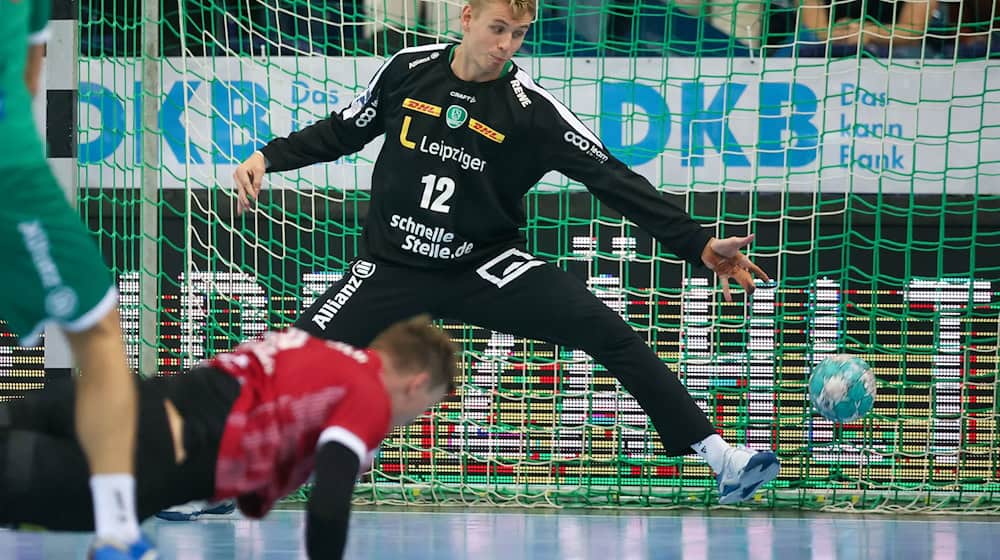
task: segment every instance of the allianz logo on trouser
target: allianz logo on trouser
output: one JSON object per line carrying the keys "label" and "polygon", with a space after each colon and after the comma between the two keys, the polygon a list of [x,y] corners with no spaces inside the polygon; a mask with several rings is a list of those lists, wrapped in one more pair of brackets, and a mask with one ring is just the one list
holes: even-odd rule
{"label": "allianz logo on trouser", "polygon": [[376,264],[363,260],[357,260],[351,268],[351,273],[347,280],[340,290],[329,299],[327,299],[312,318],[313,323],[325,330],[329,322],[350,299],[362,285],[364,280],[371,277],[376,269]]}
{"label": "allianz logo on trouser", "polygon": [[363,260],[357,260],[352,266],[351,271],[353,275],[359,278],[364,279],[371,277],[374,273],[376,268],[376,264]]}

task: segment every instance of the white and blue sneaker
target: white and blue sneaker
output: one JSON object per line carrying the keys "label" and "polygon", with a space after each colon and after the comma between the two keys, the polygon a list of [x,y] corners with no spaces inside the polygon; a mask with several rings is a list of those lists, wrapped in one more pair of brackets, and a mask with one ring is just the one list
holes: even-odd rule
{"label": "white and blue sneaker", "polygon": [[124,545],[118,542],[109,540],[101,539],[97,540],[92,544],[88,556],[88,560],[158,560],[159,556],[152,543],[145,535],[140,535],[139,540],[128,545]]}
{"label": "white and blue sneaker", "polygon": [[204,515],[227,515],[236,510],[236,504],[234,500],[225,500],[220,502],[215,502],[195,501],[173,507],[159,512],[155,514],[157,518],[169,521],[193,521]]}
{"label": "white and blue sneaker", "polygon": [[770,451],[756,451],[743,446],[735,446],[725,451],[723,470],[716,475],[719,487],[719,503],[725,505],[739,503],[752,497],[758,488],[763,484],[775,478],[779,473],[780,465],[776,455]]}

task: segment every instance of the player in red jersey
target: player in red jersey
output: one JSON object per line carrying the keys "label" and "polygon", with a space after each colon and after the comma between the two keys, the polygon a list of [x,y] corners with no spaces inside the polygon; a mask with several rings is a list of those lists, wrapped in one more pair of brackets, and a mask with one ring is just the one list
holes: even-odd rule
{"label": "player in red jersey", "polygon": [[[306,545],[310,558],[340,558],[346,541],[351,494],[358,475],[370,466],[375,450],[392,427],[407,424],[452,390],[457,372],[455,348],[444,332],[432,326],[426,315],[391,325],[365,349],[320,339],[294,328],[269,334],[201,364],[185,375],[139,381],[140,415],[136,465],[138,518],[144,519],[165,508],[190,501],[235,498],[242,513],[253,518],[265,517],[276,501],[297,489],[314,474],[314,484],[307,507]],[[67,383],[49,387],[20,401],[0,405],[0,524],[33,524],[52,530],[93,530],[93,519],[86,460],[73,428],[74,384]]]}

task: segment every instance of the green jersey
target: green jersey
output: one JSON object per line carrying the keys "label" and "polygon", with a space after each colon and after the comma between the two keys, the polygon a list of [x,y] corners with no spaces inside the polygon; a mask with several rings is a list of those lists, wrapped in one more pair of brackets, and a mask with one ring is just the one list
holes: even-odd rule
{"label": "green jersey", "polygon": [[47,26],[50,13],[50,0],[0,0],[0,90],[0,168],[30,166],[45,162],[45,153],[32,110],[32,98],[25,82],[25,71],[29,45],[42,43],[46,40]]}

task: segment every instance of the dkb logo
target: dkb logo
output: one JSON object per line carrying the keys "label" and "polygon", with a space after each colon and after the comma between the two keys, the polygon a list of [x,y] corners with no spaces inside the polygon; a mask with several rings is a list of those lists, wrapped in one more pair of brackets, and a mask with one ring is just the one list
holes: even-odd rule
{"label": "dkb logo", "polygon": [[[765,82],[759,84],[757,101],[742,102],[750,86],[731,82],[712,87],[699,82],[682,82],[679,88],[671,87],[666,90],[680,93],[679,99],[671,98],[672,108],[660,92],[652,87],[630,82],[607,82],[602,85],[600,131],[605,146],[627,165],[636,166],[655,160],[669,145],[680,153],[682,166],[703,167],[709,150],[718,153],[724,166],[749,167],[753,165],[744,150],[747,146],[756,148],[756,165],[764,167],[800,167],[812,163],[818,156],[819,131],[815,122],[818,106],[817,96],[810,87],[797,83]],[[737,108],[740,115],[756,115],[756,125],[736,126],[730,117]],[[635,130],[637,121],[647,125],[645,135],[627,144],[623,132]],[[671,129],[676,123],[680,130]]]}

